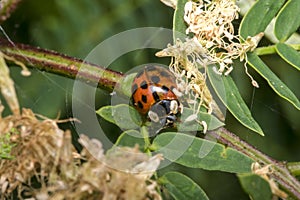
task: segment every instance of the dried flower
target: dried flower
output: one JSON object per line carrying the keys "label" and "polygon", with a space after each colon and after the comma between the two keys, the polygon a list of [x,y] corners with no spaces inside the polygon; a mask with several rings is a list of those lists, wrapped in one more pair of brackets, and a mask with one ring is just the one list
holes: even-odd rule
{"label": "dried flower", "polygon": [[[185,5],[183,18],[187,25],[186,34],[193,34],[192,38],[188,38],[184,41],[177,40],[173,46],[170,45],[165,49],[155,54],[160,57],[169,56],[173,57],[170,65],[170,69],[176,77],[179,88],[179,94],[186,95],[186,99],[194,109],[195,113],[199,112],[201,106],[207,108],[208,113],[215,112],[220,119],[224,119],[223,115],[214,101],[206,85],[206,71],[207,67],[213,67],[209,64],[215,64],[214,67],[219,67],[213,70],[218,74],[228,76],[233,69],[233,61],[237,59],[248,61],[246,52],[253,51],[264,34],[261,33],[253,37],[248,37],[244,42],[239,36],[234,33],[233,20],[238,19],[238,15],[239,9],[233,0],[199,0],[195,1],[188,1]],[[246,61],[245,63],[245,72],[250,77],[252,85],[258,87],[257,83],[247,71]]]}
{"label": "dried flower", "polygon": [[[239,36],[234,34],[234,28],[232,22],[233,20],[238,19],[238,15],[239,9],[233,0],[217,0],[204,2],[200,0],[196,2],[190,1],[186,3],[185,10],[184,19],[188,26],[186,33],[193,33],[195,37],[206,50],[206,54],[211,58],[211,60],[220,65],[218,72],[228,75],[232,69],[232,64],[234,59],[240,58],[240,60],[245,60],[246,52],[254,50],[262,36],[262,32],[256,36],[247,38],[246,42],[242,42]],[[253,80],[251,76],[248,73],[247,75]]]}
{"label": "dried flower", "polygon": [[214,62],[211,57],[208,56],[205,49],[199,42],[196,38],[191,38],[193,39],[188,39],[184,42],[177,40],[174,46],[169,45],[166,49],[156,53],[157,56],[162,57],[168,56],[172,57],[172,61],[170,65],[170,69],[173,73],[175,75],[178,87],[178,93],[182,96],[184,95],[187,101],[194,110],[194,114],[199,113],[201,106],[205,107],[209,113],[215,112],[222,121],[224,118],[221,112],[213,99],[211,94],[206,84],[206,67]]}
{"label": "dried flower", "polygon": [[[23,109],[21,115],[13,115],[0,119],[0,136],[7,138],[8,133],[10,141],[14,144],[9,150],[14,159],[0,159],[0,195],[2,199],[11,197],[13,193],[16,189],[21,200],[25,194],[26,198],[39,199],[67,200],[93,199],[153,199],[160,200],[161,198],[157,190],[157,183],[150,178],[156,170],[161,160],[161,155],[157,155],[152,157],[140,152],[137,148],[117,148],[105,155],[100,141],[81,135],[79,141],[83,145],[83,149],[79,155],[72,144],[71,132],[59,129],[55,120],[47,119],[41,121],[37,119],[31,110]],[[41,185],[40,189],[31,187],[31,182],[34,178]]]}
{"label": "dried flower", "polygon": [[272,165],[271,164],[263,166],[261,166],[258,162],[254,162],[253,164],[252,162],[251,168],[252,172],[257,175],[266,180],[269,184],[271,190],[273,194],[274,194],[277,196],[282,198],[283,199],[287,199],[288,197],[288,196],[284,191],[279,188],[277,183],[270,177],[270,173],[271,175],[273,173],[272,169]]}

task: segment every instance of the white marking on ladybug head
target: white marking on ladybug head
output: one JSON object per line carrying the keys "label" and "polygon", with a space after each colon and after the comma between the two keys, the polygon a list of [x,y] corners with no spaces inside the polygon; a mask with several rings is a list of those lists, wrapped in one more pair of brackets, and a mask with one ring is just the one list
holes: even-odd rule
{"label": "white marking on ladybug head", "polygon": [[178,89],[175,88],[171,91],[178,97],[182,97],[183,96],[183,92],[182,94],[179,90],[178,92]]}
{"label": "white marking on ladybug head", "polygon": [[150,110],[148,113],[148,117],[149,117],[151,121],[156,122],[156,123],[159,122],[159,118],[158,114]]}

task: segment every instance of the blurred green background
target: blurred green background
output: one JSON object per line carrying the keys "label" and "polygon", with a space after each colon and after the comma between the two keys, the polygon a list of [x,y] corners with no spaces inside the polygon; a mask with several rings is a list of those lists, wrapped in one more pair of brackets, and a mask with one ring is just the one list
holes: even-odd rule
{"label": "blurred green background", "polygon": [[[172,28],[173,9],[164,5],[158,0],[136,0],[122,1],[116,0],[104,1],[88,0],[90,1],[56,0],[49,1],[45,0],[36,1],[32,0],[26,0],[21,3],[9,19],[1,25],[13,42],[24,43],[52,50],[82,59],[97,45],[102,41],[120,32],[139,27],[157,27]],[[251,86],[249,78],[245,75],[243,65],[237,63],[232,74],[245,100],[252,111],[255,118],[264,130],[266,137],[261,137],[240,125],[228,112],[226,118],[227,128],[275,159],[286,161],[300,161],[300,113],[295,108],[275,94],[269,87],[266,81],[252,70],[250,72],[260,85],[260,89],[255,89]],[[35,112],[54,119],[59,115],[63,118],[72,117],[71,109],[72,81],[66,78],[33,69],[30,77],[21,77],[19,68],[15,67],[11,69],[20,103],[22,107],[30,108]],[[226,173],[190,169],[174,164],[161,171],[179,170],[186,174],[199,183],[211,199],[249,199],[247,195],[243,192],[235,175]],[[264,60],[277,75],[290,87],[297,97],[300,97],[299,84],[300,86],[299,72],[285,63],[277,55],[263,56]],[[120,58],[108,68],[124,72],[137,65],[154,62],[168,64],[169,60],[154,57],[155,50],[143,50],[137,52],[133,52]],[[96,95],[96,108],[110,104],[110,96],[108,92],[99,90]],[[115,134],[110,136],[113,141],[121,131],[103,120],[99,119],[106,131]],[[73,129],[71,124],[60,124],[64,128]],[[268,44],[267,39],[263,43]],[[8,114],[7,108],[4,113]]]}

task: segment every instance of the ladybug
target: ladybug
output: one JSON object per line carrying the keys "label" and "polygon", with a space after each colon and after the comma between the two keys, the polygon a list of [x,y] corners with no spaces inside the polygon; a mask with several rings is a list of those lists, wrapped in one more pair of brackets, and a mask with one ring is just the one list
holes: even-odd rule
{"label": "ladybug", "polygon": [[177,86],[175,78],[172,73],[165,68],[157,66],[150,65],[143,68],[135,77],[132,84],[132,96],[131,98],[132,104],[137,110],[141,114],[148,117],[152,122],[161,124],[164,127],[172,127],[176,121],[179,115],[182,111],[182,105],[175,94],[177,90]]}

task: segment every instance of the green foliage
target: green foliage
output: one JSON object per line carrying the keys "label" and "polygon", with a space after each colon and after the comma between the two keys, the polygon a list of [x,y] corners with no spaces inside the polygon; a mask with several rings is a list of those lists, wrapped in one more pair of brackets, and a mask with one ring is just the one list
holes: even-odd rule
{"label": "green foliage", "polygon": [[275,29],[275,34],[277,38],[280,42],[284,42],[285,41],[299,28],[300,24],[300,15],[294,13],[298,13],[300,9],[300,1],[298,0],[290,0],[284,5],[286,6],[282,7],[279,13],[276,18]]}
{"label": "green foliage", "polygon": [[257,55],[253,53],[249,53],[248,56],[248,61],[249,65],[257,71],[261,76],[267,80],[270,86],[277,94],[291,103],[299,110],[300,110],[300,103],[298,99],[294,94],[278,77],[270,70],[268,66],[264,64],[264,63]]}
{"label": "green foliage", "polygon": [[192,199],[199,200],[207,200],[209,199],[205,193],[193,180],[186,176],[180,173],[171,171],[166,173],[158,179],[159,183],[166,187],[168,191],[175,200],[188,200]]}
{"label": "green foliage", "polygon": [[104,106],[99,109],[96,113],[108,121],[117,125],[122,129],[128,130],[129,129],[136,129],[140,127],[142,123],[142,120],[140,116],[136,110],[132,107],[125,104],[118,104],[120,105],[112,106]]}
{"label": "green foliage", "polygon": [[[288,1],[282,8],[282,6],[285,1],[269,0],[262,0],[257,2],[248,12],[244,17],[242,22],[239,28],[240,35],[244,38],[254,35],[265,30],[267,25],[269,25],[270,21],[276,16],[275,21],[275,28],[274,32],[277,38],[282,42],[286,40],[296,31],[300,24],[299,16],[294,14],[299,9],[300,5],[299,1]],[[260,74],[264,78],[267,80],[270,86],[278,95],[291,103],[298,109],[300,109],[300,104],[298,99],[294,93],[283,83],[255,53],[248,53],[248,64]],[[293,66],[297,65],[295,60],[299,55],[289,47],[282,44],[276,45],[276,49],[279,54],[282,58],[286,60]],[[279,14],[276,13],[279,11]],[[298,18],[294,18],[298,16]]]}
{"label": "green foliage", "polygon": [[295,49],[288,45],[283,43],[277,43],[276,46],[276,50],[280,57],[292,66],[296,68],[296,69],[300,71],[300,55]]}
{"label": "green foliage", "polygon": [[259,176],[254,174],[239,174],[238,177],[241,184],[246,193],[248,193],[251,199],[254,200],[271,200],[272,198],[272,192],[270,188],[269,184],[266,180]]}
{"label": "green foliage", "polygon": [[[15,145],[11,140],[11,133],[5,133],[0,135],[0,159],[12,159],[15,157],[11,155],[11,151],[12,149]],[[13,129],[10,131],[13,132],[18,133],[17,130]]]}
{"label": "green foliage", "polygon": [[[178,163],[188,167],[199,168],[210,170],[217,170],[229,172],[249,172],[251,163],[254,161],[235,150],[230,148],[226,148],[222,145],[215,142],[176,132],[166,132],[156,136],[152,143],[149,140],[147,130],[144,125],[139,131],[132,129],[137,129],[143,123],[137,112],[131,107],[124,104],[113,106],[107,106],[100,108],[96,113],[106,120],[117,125],[121,128],[126,130],[120,135],[115,143],[115,146],[128,146],[133,147],[138,145],[140,150],[146,152],[152,151],[163,154],[164,158]],[[199,186],[187,177],[179,173],[170,172],[158,179],[167,189],[170,194],[176,199],[188,199],[192,197],[200,199],[208,199],[208,198]],[[197,117],[208,124],[208,130],[212,130],[221,126],[223,126],[223,123],[213,116],[206,113],[200,112]],[[204,128],[194,120],[193,123],[189,122],[184,122],[177,125],[179,130],[190,131],[200,131]],[[186,108],[185,107],[182,116],[183,121],[193,113],[192,109]],[[173,159],[175,155],[177,159]]]}
{"label": "green foliage", "polygon": [[115,143],[115,146],[121,146],[136,147],[134,146],[138,145],[140,150],[143,151],[146,149],[145,142],[143,135],[139,131],[135,130],[129,130],[125,131],[120,135]]}
{"label": "green foliage", "polygon": [[176,124],[178,128],[179,131],[203,131],[203,126],[198,122],[203,121],[207,124],[208,128],[206,129],[211,130],[212,130],[216,129],[225,125],[224,123],[219,120],[214,116],[206,112],[202,112],[200,111],[197,116],[198,117],[191,121],[188,120],[188,118],[192,115],[194,114],[193,109],[189,108],[184,108],[184,110],[180,117],[180,122],[179,120]]}
{"label": "green foliage", "polygon": [[[300,22],[299,16],[294,14],[299,10],[300,4],[298,0],[291,0],[287,2],[283,0],[260,0],[255,3],[243,18],[239,28],[239,33],[241,37],[245,39],[249,36],[254,36],[261,32],[264,32],[266,28],[271,22],[275,17],[275,28],[274,32],[278,40],[284,42],[299,28]],[[223,103],[227,108],[239,122],[248,128],[262,135],[264,135],[262,130],[252,116],[250,111],[241,96],[233,80],[229,77],[217,75],[209,66],[207,70],[209,78],[214,90]],[[278,95],[292,104],[299,110],[300,103],[296,96],[270,69],[258,56],[256,53],[248,53],[246,61],[254,69],[268,82],[270,86]],[[263,179],[255,175],[240,175],[239,178],[244,189],[251,197],[251,199],[271,199],[272,195],[268,183]],[[297,69],[299,69],[299,53],[288,44],[278,43],[276,46],[276,51],[284,60]],[[194,167],[203,164],[205,169],[212,169],[212,166],[217,167],[216,162],[206,166],[202,162],[196,162],[197,158],[195,157],[201,145],[199,145],[197,150],[192,148],[196,146],[193,141],[189,141],[193,144],[189,150],[185,151],[186,155],[172,160],[189,167]],[[183,13],[183,6],[185,1],[178,1],[180,5],[175,12],[174,23],[174,30],[180,32],[184,32],[185,28],[183,18],[178,17],[175,13]],[[178,154],[178,146],[181,146],[187,142],[185,137],[176,143],[172,141],[172,145],[168,145],[168,148],[162,148],[163,152],[171,157]],[[167,140],[168,135],[164,134],[155,138],[154,143],[162,147],[168,144],[171,140]],[[218,157],[219,154],[213,156]],[[221,167],[217,170],[222,170]],[[199,141],[198,138],[194,140]],[[196,161],[194,163],[189,161]],[[218,162],[221,160],[219,157]]]}
{"label": "green foliage", "polygon": [[186,25],[183,19],[184,12],[184,8],[186,1],[187,0],[178,0],[177,2],[177,6],[174,13],[173,22],[173,28],[174,32],[173,34],[174,40],[175,42],[177,38],[181,38],[182,34],[184,34],[186,30]]}
{"label": "green foliage", "polygon": [[[131,129],[137,129],[141,127],[144,122],[139,113],[132,107],[126,104],[120,104],[115,106],[104,106],[99,109],[96,113],[106,120],[117,125],[122,129],[128,130]],[[187,121],[186,119],[193,114],[193,110],[189,108],[185,108],[182,114],[179,122],[177,122],[177,126],[180,131],[203,131],[203,126],[196,121],[198,119],[202,121],[205,121],[208,126],[206,130],[213,130],[220,127],[225,125],[214,116],[200,111],[194,121]]]}
{"label": "green foliage", "polygon": [[230,76],[221,76],[215,73],[212,66],[208,67],[207,73],[208,72],[209,79],[216,93],[223,103],[238,121],[245,126],[250,129],[263,136],[264,135],[262,130],[255,120],[253,118],[250,111],[241,96],[234,82]]}
{"label": "green foliage", "polygon": [[[222,145],[215,142],[176,132],[166,132],[157,136],[149,148],[158,152],[163,153],[164,157],[172,161],[177,162],[185,166],[196,168],[201,168],[211,170],[216,170],[239,173],[240,172],[249,172],[251,163],[254,161],[235,150],[230,148],[226,148]],[[132,129],[136,129],[140,126],[136,125],[142,123],[141,118],[136,117],[140,115],[131,107],[124,104],[113,106],[107,106],[100,108],[97,112],[100,116],[124,129],[129,129],[120,135],[116,143],[117,146],[133,146],[137,144],[144,150],[146,150],[145,141],[147,134],[145,135],[142,129],[140,132]],[[207,119],[208,130],[214,129],[224,124],[219,122],[216,118],[200,112],[198,117],[203,120]],[[202,130],[201,126],[192,126],[184,125],[179,129],[182,130],[197,131]],[[192,110],[186,108],[184,112],[192,113]]]}
{"label": "green foliage", "polygon": [[255,3],[243,18],[243,19],[240,25],[239,32],[240,36],[241,36],[245,39],[249,36],[254,36],[261,32],[263,32],[274,17],[283,4],[284,4],[285,0],[260,0]]}
{"label": "green foliage", "polygon": [[121,80],[116,89],[121,93],[127,96],[128,97],[130,97],[132,92],[131,91],[131,87],[134,77],[135,79],[136,73],[133,73],[128,75],[122,80]]}
{"label": "green foliage", "polygon": [[215,141],[211,141],[180,133],[167,132],[159,135],[154,139],[153,144],[153,148],[158,152],[163,154],[165,158],[172,161],[188,167],[205,169],[208,170],[216,170],[234,173],[245,173],[251,171],[251,164],[254,162],[249,157],[231,148],[227,148],[223,145],[219,144]]}

